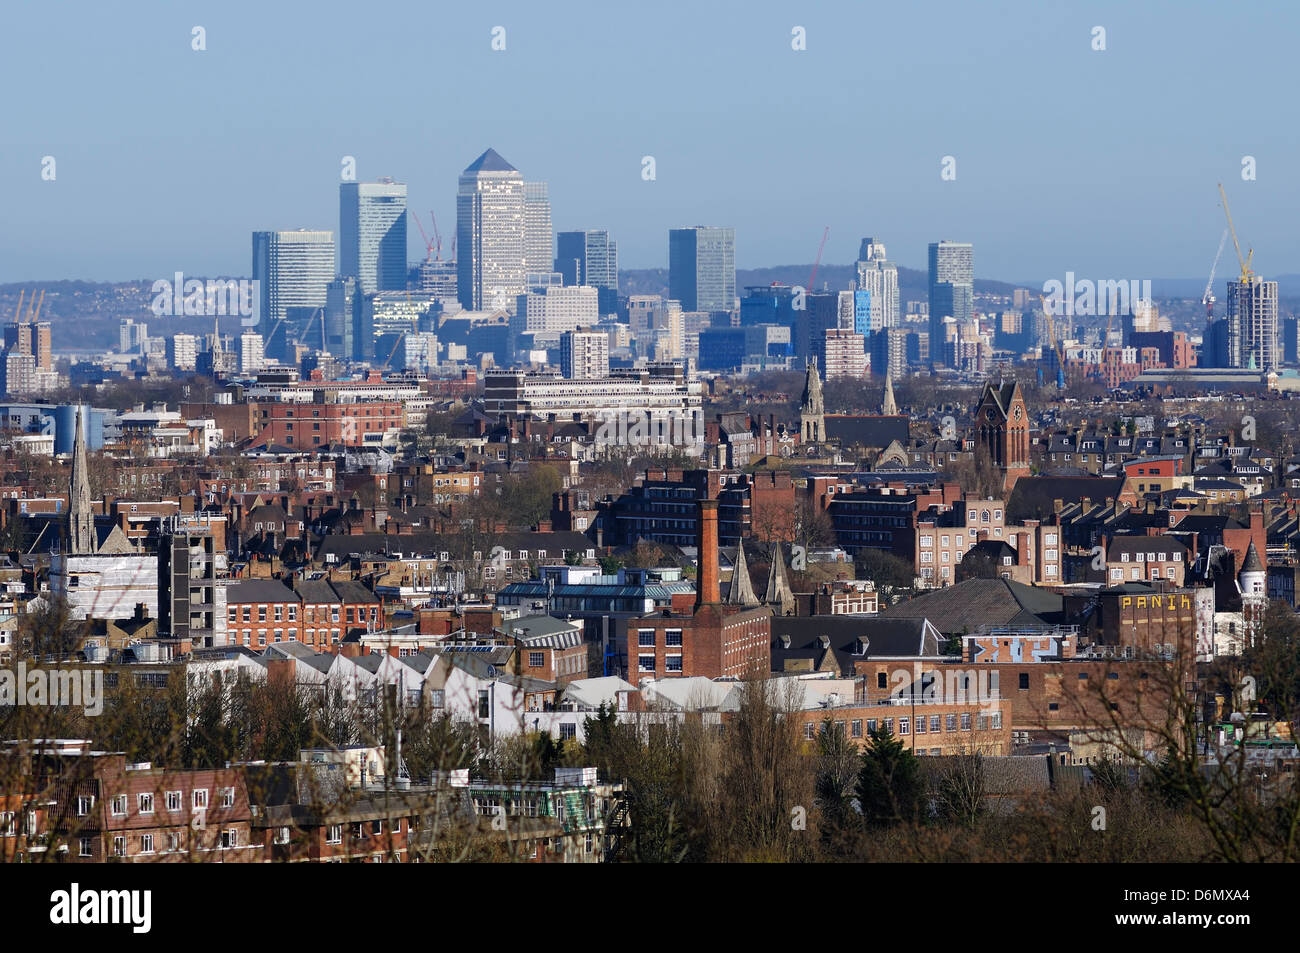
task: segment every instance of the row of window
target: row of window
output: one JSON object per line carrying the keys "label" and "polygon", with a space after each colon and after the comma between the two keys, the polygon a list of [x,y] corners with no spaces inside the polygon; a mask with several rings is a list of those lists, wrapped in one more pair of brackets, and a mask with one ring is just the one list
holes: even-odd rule
{"label": "row of window", "polygon": [[[666,655],[665,660],[665,671],[671,673],[679,673],[683,671],[683,660],[681,655]],[[652,655],[638,655],[638,671],[643,672],[656,672],[656,657]]]}
{"label": "row of window", "polygon": [[[240,847],[240,833],[237,828],[220,831],[220,849],[225,850]],[[155,834],[149,833],[138,835],[136,854],[155,854]],[[114,835],[112,845],[112,857],[123,858],[128,856],[127,835]],[[184,850],[180,833],[168,833],[165,852],[170,854]],[[79,842],[79,856],[84,858],[93,857],[94,837],[80,837]]]}
{"label": "row of window", "polygon": [[[137,814],[150,815],[155,813],[155,797],[153,793],[138,793],[137,798]],[[167,791],[165,795],[165,811],[170,812],[179,812],[183,810],[183,791]],[[113,816],[125,816],[128,811],[128,795],[121,794],[110,797],[110,811]],[[209,791],[205,788],[192,789],[192,810],[206,810],[209,805]],[[82,817],[88,816],[94,809],[95,797],[91,795],[80,795],[77,800],[77,816]],[[232,808],[235,803],[235,787],[226,787],[219,790],[221,808]]]}
{"label": "row of window", "polygon": [[[917,717],[914,725],[916,734],[968,731],[972,730],[972,715],[967,713],[937,714]],[[893,717],[866,720],[866,734],[876,732],[878,724],[883,724],[884,729],[901,736],[911,734],[913,726],[911,716],[897,717],[897,729]],[[978,730],[999,730],[1002,725],[1002,712],[994,712],[990,717],[979,713],[974,723]],[[848,722],[847,729],[851,738],[863,738],[863,719],[854,719]],[[805,722],[805,740],[814,740],[818,729],[817,722]],[[835,721],[836,725],[843,730],[847,727],[845,721]]]}
{"label": "row of window", "polygon": [[[656,639],[657,630],[653,629],[638,629],[638,647],[653,647],[657,644]],[[681,629],[666,629],[665,634],[665,646],[670,647],[681,647],[683,643],[683,634]]]}

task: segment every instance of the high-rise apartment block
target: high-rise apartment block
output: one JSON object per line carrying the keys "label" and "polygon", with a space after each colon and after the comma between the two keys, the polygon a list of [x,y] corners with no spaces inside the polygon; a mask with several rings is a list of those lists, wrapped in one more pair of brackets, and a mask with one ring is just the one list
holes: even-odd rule
{"label": "high-rise apartment block", "polygon": [[862,240],[857,265],[858,289],[870,295],[872,331],[898,326],[901,321],[898,285],[898,272],[895,264],[887,260],[885,244],[869,237]]}
{"label": "high-rise apartment block", "polygon": [[1264,281],[1251,273],[1242,280],[1227,282],[1227,343],[1229,366],[1269,372],[1278,368],[1283,361],[1278,344],[1278,282]]}
{"label": "high-rise apartment block", "polygon": [[365,293],[405,289],[407,270],[407,186],[384,177],[376,182],[342,182],[340,188],[339,275],[356,279]]}
{"label": "high-rise apartment block", "polygon": [[935,343],[945,341],[944,319],[951,316],[960,328],[973,318],[973,246],[968,243],[945,241],[929,244],[929,287],[930,357],[932,363],[944,363],[944,349]]}
{"label": "high-rise apartment block", "polygon": [[609,336],[604,332],[578,329],[564,332],[561,337],[561,373],[566,379],[577,380],[595,379],[609,377]]}

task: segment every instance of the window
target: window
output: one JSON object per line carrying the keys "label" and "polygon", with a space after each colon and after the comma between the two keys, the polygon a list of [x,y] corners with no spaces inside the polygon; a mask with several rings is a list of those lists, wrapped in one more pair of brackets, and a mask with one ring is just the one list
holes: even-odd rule
{"label": "window", "polygon": [[94,803],[94,796],[79,796],[77,802],[77,816],[83,817],[89,815],[93,809]]}
{"label": "window", "polygon": [[221,789],[221,807],[226,808],[234,807],[235,801],[235,788],[231,787]]}
{"label": "window", "polygon": [[931,733],[936,733],[940,732],[940,715],[931,715],[929,721],[929,729]]}
{"label": "window", "polygon": [[945,730],[951,732],[957,730],[957,714],[947,714],[945,717]]}
{"label": "window", "polygon": [[372,821],[371,828],[371,834],[374,836],[382,835],[383,831],[383,823],[382,819]]}
{"label": "window", "polygon": [[478,695],[478,717],[481,719],[488,719],[490,710],[489,705],[489,692],[486,690],[479,690]]}
{"label": "window", "polygon": [[882,724],[884,730],[892,734],[894,729],[894,718],[884,718]]}
{"label": "window", "polygon": [[815,737],[816,727],[813,722],[809,721],[804,723],[804,736],[805,740],[814,740]]}
{"label": "window", "polygon": [[927,733],[927,720],[925,716],[921,716],[916,719],[916,733]]}
{"label": "window", "polygon": [[876,719],[867,719],[867,730],[868,734],[874,734],[877,730],[877,724],[878,724]]}
{"label": "window", "polygon": [[683,643],[683,639],[682,630],[678,629],[670,629],[665,631],[665,644],[669,647],[681,647]]}
{"label": "window", "polygon": [[137,795],[138,805],[138,813],[143,814],[154,814],[154,795],[151,793],[142,793]]}
{"label": "window", "polygon": [[638,655],[638,670],[642,672],[654,672],[656,669],[656,661],[654,655]]}
{"label": "window", "polygon": [[1018,689],[1024,691],[1029,689],[1029,675],[1026,671],[1018,674]]}
{"label": "window", "polygon": [[169,833],[167,836],[167,852],[178,852],[181,848],[180,839],[180,835],[176,833]]}
{"label": "window", "polygon": [[543,666],[545,657],[543,652],[529,652],[529,666],[533,668],[539,668]]}
{"label": "window", "polygon": [[126,857],[126,837],[123,835],[118,835],[113,837],[113,856],[118,857]]}
{"label": "window", "polygon": [[638,631],[638,647],[652,647],[656,644],[655,635],[655,630],[651,629],[642,629]]}
{"label": "window", "polygon": [[208,789],[194,789],[192,799],[192,805],[194,810],[206,810],[208,806]]}
{"label": "window", "polygon": [[15,814],[12,812],[0,812],[0,836],[9,837],[16,836]]}
{"label": "window", "polygon": [[150,854],[154,853],[154,834],[145,834],[141,835],[140,846],[140,852],[144,854]]}
{"label": "window", "polygon": [[877,685],[878,689],[886,689],[888,686],[887,677],[887,673],[882,671],[878,672],[877,681]]}
{"label": "window", "polygon": [[850,721],[851,737],[856,738],[863,738],[863,727],[862,720],[858,719]]}
{"label": "window", "polygon": [[960,715],[961,721],[961,730],[966,731],[971,730],[971,715],[968,713],[964,713]]}
{"label": "window", "polygon": [[91,857],[93,854],[93,838],[89,837],[79,837],[79,857]]}
{"label": "window", "polygon": [[124,816],[127,812],[127,799],[126,795],[116,795],[112,797],[110,804],[110,809],[113,816]]}
{"label": "window", "polygon": [[560,736],[562,740],[572,740],[576,739],[576,724],[569,722],[560,724]]}
{"label": "window", "polygon": [[290,843],[290,828],[286,827],[280,827],[276,829],[273,842],[278,845],[284,845]]}
{"label": "window", "polygon": [[327,844],[342,844],[342,824],[331,825],[327,828],[326,841]]}
{"label": "window", "polygon": [[899,717],[899,735],[908,735],[910,732],[910,717]]}
{"label": "window", "polygon": [[667,672],[675,672],[679,673],[683,671],[683,657],[680,655],[668,655],[665,660],[665,667]]}

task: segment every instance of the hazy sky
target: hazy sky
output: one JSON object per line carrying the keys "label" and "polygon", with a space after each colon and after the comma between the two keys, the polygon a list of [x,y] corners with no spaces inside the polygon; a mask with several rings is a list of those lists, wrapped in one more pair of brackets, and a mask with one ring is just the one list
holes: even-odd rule
{"label": "hazy sky", "polygon": [[[436,214],[447,247],[454,229],[456,176],[491,145],[531,179],[548,181],[555,229],[607,227],[619,243],[621,267],[666,267],[668,228],[703,223],[736,227],[738,267],[810,262],[827,225],[826,263],[852,262],[862,236],[880,236],[895,262],[923,269],[929,240],[973,241],[977,277],[1040,281],[1072,270],[1082,278],[1206,276],[1224,226],[1215,183],[1224,181],[1242,241],[1265,278],[1300,270],[1295,74],[1300,4],[1278,3],[834,2],[468,3],[420,2],[5,2],[1,8],[0,281],[75,278],[102,280],[249,273],[253,229],[337,226],[341,157],[356,156],[359,179],[389,175],[408,184],[412,211]],[[943,156],[956,158],[956,181],[940,180]],[[1245,155],[1256,158],[1257,181],[1241,180]],[[806,29],[806,51],[792,50],[793,27]],[[195,25],[206,30],[206,51],[191,49]],[[410,258],[424,257],[418,230],[411,228]],[[44,156],[55,158],[55,181],[41,180]],[[645,155],[655,157],[657,179],[641,178]],[[505,51],[491,49],[495,26],[505,27]],[[1105,27],[1105,51],[1092,50],[1095,26]]]}

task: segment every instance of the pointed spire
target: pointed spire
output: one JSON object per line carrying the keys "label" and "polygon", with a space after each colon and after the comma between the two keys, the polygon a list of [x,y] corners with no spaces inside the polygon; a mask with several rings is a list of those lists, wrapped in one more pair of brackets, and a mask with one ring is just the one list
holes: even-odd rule
{"label": "pointed spire", "polygon": [[893,416],[899,414],[895,400],[892,384],[892,371],[887,369],[885,378],[884,393],[881,414],[887,416]]}
{"label": "pointed spire", "polygon": [[743,539],[737,546],[737,554],[726,603],[730,605],[736,605],[748,607],[760,605],[759,600],[754,592],[751,581],[744,551]]}
{"label": "pointed spire", "polygon": [[88,479],[88,471],[83,423],[83,415],[87,412],[86,408],[76,407],[77,416],[69,492],[69,543],[68,550],[70,554],[94,554],[96,548],[93,513],[91,507],[91,496]]}
{"label": "pointed spire", "polygon": [[794,608],[794,596],[788,582],[780,542],[774,544],[764,603],[773,608],[782,616],[791,614]]}
{"label": "pointed spire", "polygon": [[1258,573],[1266,571],[1253,541],[1253,539],[1249,544],[1248,548],[1244,557],[1242,566],[1239,572],[1241,574],[1252,572]]}

